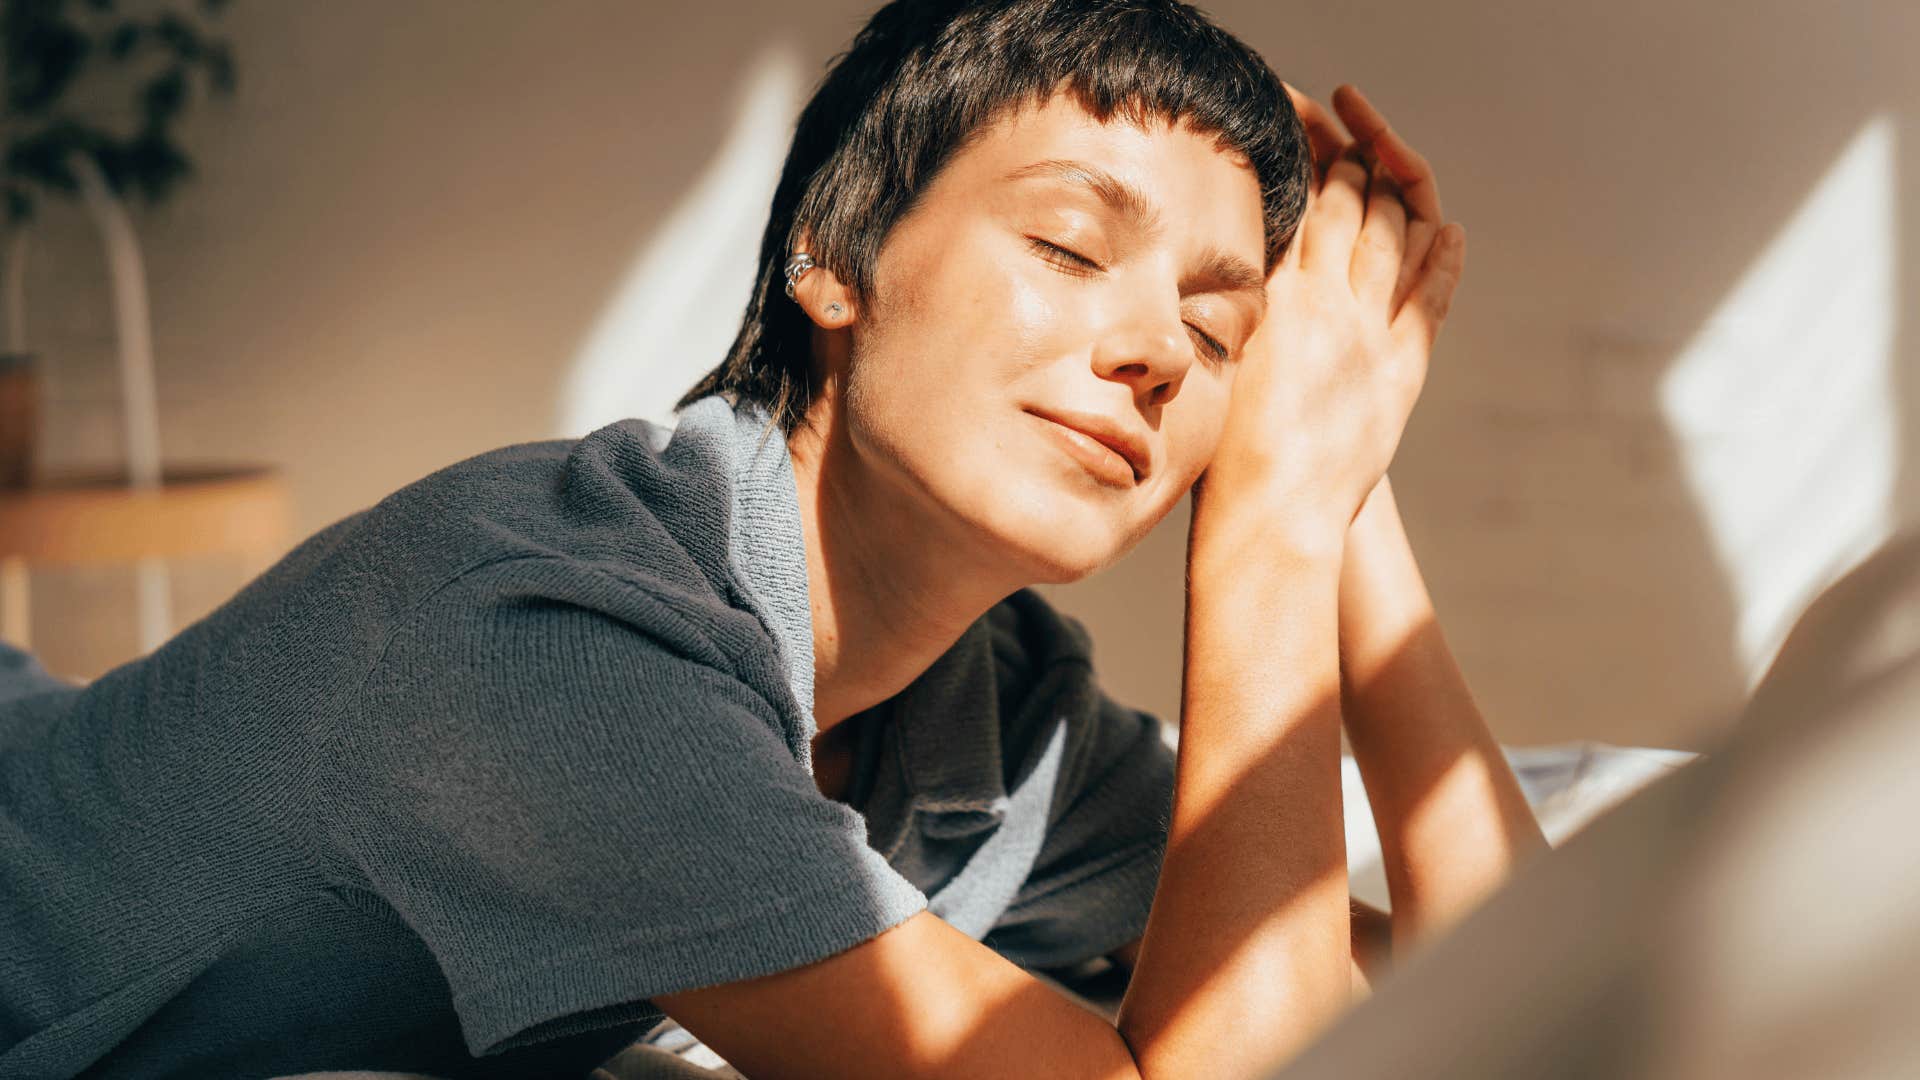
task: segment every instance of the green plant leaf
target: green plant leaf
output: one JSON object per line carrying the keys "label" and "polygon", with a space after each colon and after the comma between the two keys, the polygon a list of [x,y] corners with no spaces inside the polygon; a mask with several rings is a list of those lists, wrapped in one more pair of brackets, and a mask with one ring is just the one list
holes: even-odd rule
{"label": "green plant leaf", "polygon": [[74,151],[97,152],[103,144],[99,134],[69,119],[61,119],[49,124],[40,130],[13,140],[6,151],[5,166],[10,178],[27,178],[54,190],[70,194],[78,192],[78,184],[68,168],[68,158]]}
{"label": "green plant leaf", "polygon": [[155,37],[162,44],[173,50],[178,57],[185,60],[196,60],[202,51],[202,38],[193,24],[171,12],[159,17],[154,26]]}
{"label": "green plant leaf", "polygon": [[[0,88],[4,88],[5,145],[0,157],[0,208],[13,221],[32,215],[40,199],[50,194],[73,195],[79,188],[70,166],[76,153],[88,154],[114,191],[160,202],[193,172],[190,160],[170,132],[191,104],[197,67],[209,94],[231,95],[237,83],[237,66],[229,42],[205,33],[192,13],[215,17],[228,8],[228,0],[143,0],[130,15],[117,0],[0,0]],[[125,135],[68,110],[70,97],[104,70],[113,76],[106,85],[118,87],[120,71],[133,78],[137,131]],[[161,70],[151,74],[146,60],[158,52]],[[84,102],[100,105],[96,92]]]}
{"label": "green plant leaf", "polygon": [[122,171],[127,189],[139,191],[150,204],[162,201],[173,189],[179,181],[191,175],[191,166],[180,147],[160,130],[147,130],[121,146],[118,164]]}
{"label": "green plant leaf", "polygon": [[185,69],[180,65],[175,65],[158,75],[144,87],[139,96],[139,102],[148,127],[161,127],[176,116],[186,103],[187,89]]}
{"label": "green plant leaf", "polygon": [[224,40],[211,43],[203,56],[203,62],[211,90],[222,95],[232,95],[237,84],[237,73],[230,46]]}
{"label": "green plant leaf", "polygon": [[9,4],[5,12],[3,38],[7,112],[31,114],[46,111],[64,94],[85,63],[92,45],[90,39],[63,15],[36,4]]}
{"label": "green plant leaf", "polygon": [[147,32],[144,26],[136,22],[128,22],[116,27],[109,35],[107,45],[108,54],[115,60],[125,60],[139,45]]}
{"label": "green plant leaf", "polygon": [[23,186],[10,184],[5,187],[4,197],[8,221],[14,225],[30,220],[33,216],[34,202],[31,192]]}

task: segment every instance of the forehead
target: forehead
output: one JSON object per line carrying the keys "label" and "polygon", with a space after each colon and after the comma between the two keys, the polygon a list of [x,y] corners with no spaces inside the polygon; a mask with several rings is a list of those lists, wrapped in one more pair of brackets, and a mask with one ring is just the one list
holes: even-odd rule
{"label": "forehead", "polygon": [[1257,177],[1245,158],[1222,146],[1214,136],[1156,118],[1141,126],[1117,114],[1102,122],[1063,92],[1040,104],[1025,104],[991,123],[949,161],[934,185],[957,197],[1001,203],[1034,198],[1053,191],[1084,192],[1090,200],[1099,194],[1072,170],[1047,165],[1064,161],[1084,163],[1117,179],[1149,201],[1149,210],[1169,235],[1244,253],[1258,266],[1264,254],[1264,216]]}

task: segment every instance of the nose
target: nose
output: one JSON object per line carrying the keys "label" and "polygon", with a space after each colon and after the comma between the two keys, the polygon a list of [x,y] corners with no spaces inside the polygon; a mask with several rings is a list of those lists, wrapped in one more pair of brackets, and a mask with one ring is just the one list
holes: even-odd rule
{"label": "nose", "polygon": [[1196,356],[1175,297],[1160,296],[1149,298],[1143,296],[1123,304],[1104,334],[1097,340],[1093,355],[1094,372],[1102,378],[1129,383],[1140,408],[1163,405],[1175,397]]}

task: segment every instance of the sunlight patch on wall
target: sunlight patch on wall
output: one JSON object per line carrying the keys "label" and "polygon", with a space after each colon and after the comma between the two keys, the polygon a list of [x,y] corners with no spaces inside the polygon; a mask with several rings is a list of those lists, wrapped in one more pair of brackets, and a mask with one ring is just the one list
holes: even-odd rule
{"label": "sunlight patch on wall", "polygon": [[1763,673],[1790,626],[1812,596],[1884,541],[1892,531],[1900,445],[1892,360],[1897,314],[1896,128],[1883,114],[1863,126],[1809,196],[1681,353],[1662,381],[1660,399],[1738,605],[1737,646],[1752,685]]}
{"label": "sunlight patch on wall", "polygon": [[573,437],[627,416],[673,424],[672,405],[689,387],[723,358],[734,337],[751,289],[771,200],[806,90],[798,57],[789,46],[774,46],[761,53],[750,65],[741,97],[724,144],[644,245],[575,356],[559,392],[553,435]]}

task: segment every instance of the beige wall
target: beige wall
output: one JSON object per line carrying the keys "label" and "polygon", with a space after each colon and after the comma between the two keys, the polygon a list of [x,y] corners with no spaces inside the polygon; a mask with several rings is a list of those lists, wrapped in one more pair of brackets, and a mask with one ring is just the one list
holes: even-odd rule
{"label": "beige wall", "polygon": [[[1733,641],[1743,603],[1683,466],[1689,445],[1657,407],[1659,380],[1869,117],[1890,118],[1900,205],[1919,189],[1920,83],[1900,51],[1920,37],[1920,20],[1905,1],[1721,5],[1652,3],[1274,4],[1237,0],[1212,7],[1294,83],[1322,94],[1343,79],[1363,85],[1437,165],[1449,214],[1470,226],[1470,272],[1392,476],[1451,641],[1499,736],[1520,743],[1584,737],[1660,745],[1697,745],[1743,695],[1749,672]],[[767,41],[788,39],[810,65],[825,62],[857,25],[865,3],[737,4],[702,22],[675,4],[337,0],[236,5],[228,19],[243,74],[237,99],[197,111],[187,133],[201,176],[164,210],[137,212],[151,279],[164,442],[169,459],[274,462],[292,479],[302,536],[451,460],[511,441],[547,437],[565,369],[625,273],[725,136],[743,67]],[[56,463],[109,460],[118,453],[112,332],[98,245],[76,209],[46,217],[29,277],[30,339],[51,361],[45,457]],[[1178,699],[1184,507],[1117,569],[1052,594],[1092,624],[1104,679],[1119,697],[1173,718]],[[35,647],[54,670],[87,677],[133,652],[130,574],[35,573]],[[1918,414],[1912,326],[1895,324],[1889,403],[1904,430]],[[240,584],[228,566],[180,567],[180,616],[196,618]],[[1900,274],[1911,280],[1920,230],[1909,213],[1894,218]],[[1909,463],[1895,477],[1903,520],[1920,502]],[[1756,380],[1781,358],[1755,355]]]}

